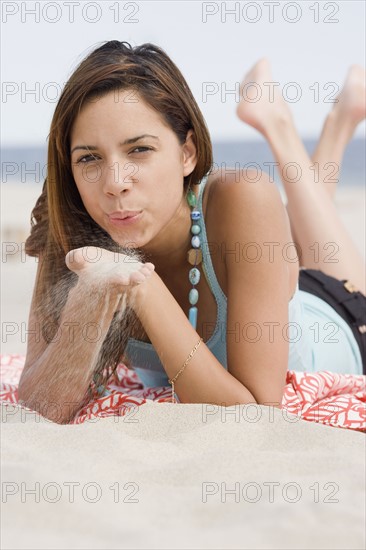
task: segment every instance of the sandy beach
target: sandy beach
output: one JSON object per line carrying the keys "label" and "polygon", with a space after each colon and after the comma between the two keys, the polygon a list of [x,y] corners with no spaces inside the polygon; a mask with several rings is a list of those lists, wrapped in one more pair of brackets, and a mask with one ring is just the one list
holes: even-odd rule
{"label": "sandy beach", "polygon": [[[365,545],[364,515],[365,457],[365,438],[361,432],[321,425],[285,414],[281,410],[260,406],[258,421],[253,422],[248,404],[228,408],[216,407],[214,413],[207,415],[203,404],[173,404],[148,401],[137,409],[135,417],[96,418],[81,425],[58,425],[13,403],[1,403],[2,461],[2,486],[3,546],[9,549],[118,549],[169,548],[302,550],[309,549],[362,549]],[[24,254],[24,241],[28,234],[30,212],[41,190],[39,186],[3,185],[1,189],[2,201],[2,257],[1,272],[2,353],[25,354],[28,316],[37,262]],[[362,187],[352,187],[338,192],[337,206],[360,251],[365,252],[365,195]]]}
{"label": "sandy beach", "polygon": [[3,546],[8,549],[164,549],[245,549],[308,550],[363,549],[365,542],[364,517],[364,497],[365,471],[363,434],[298,420],[290,423],[277,409],[270,423],[267,407],[260,407],[262,414],[257,422],[247,422],[243,405],[237,418],[228,408],[225,420],[220,414],[220,408],[206,419],[202,417],[202,406],[146,403],[138,409],[134,423],[123,417],[101,419],[78,426],[60,426],[43,420],[31,413],[24,415],[14,406],[2,405],[3,462],[2,477],[7,490],[3,507]]}

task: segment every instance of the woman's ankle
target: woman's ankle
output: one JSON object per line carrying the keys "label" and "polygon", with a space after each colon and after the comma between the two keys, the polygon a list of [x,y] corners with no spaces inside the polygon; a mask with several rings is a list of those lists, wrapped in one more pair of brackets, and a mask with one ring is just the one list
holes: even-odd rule
{"label": "woman's ankle", "polygon": [[344,116],[343,113],[333,109],[327,116],[325,123],[325,127],[329,132],[334,142],[343,142],[344,146],[345,147],[352,137],[358,124],[358,123],[350,117]]}
{"label": "woman's ankle", "polygon": [[288,135],[294,130],[296,131],[293,118],[290,112],[288,113],[273,113],[273,116],[268,118],[263,126],[262,132],[261,132],[265,139],[270,143],[280,138],[280,136],[284,138]]}

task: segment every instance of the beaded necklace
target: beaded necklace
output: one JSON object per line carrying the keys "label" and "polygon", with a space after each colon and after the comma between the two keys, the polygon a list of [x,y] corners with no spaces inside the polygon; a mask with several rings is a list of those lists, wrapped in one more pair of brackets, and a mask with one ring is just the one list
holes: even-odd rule
{"label": "beaded necklace", "polygon": [[189,302],[191,306],[189,310],[188,318],[194,329],[197,327],[197,322],[198,310],[196,306],[199,296],[198,290],[194,287],[200,282],[200,270],[196,267],[202,262],[202,257],[201,242],[199,234],[201,233],[201,227],[199,224],[201,217],[201,212],[196,208],[197,204],[197,198],[194,192],[189,188],[186,198],[188,204],[191,208],[191,213],[190,215],[192,223],[191,228],[191,235],[192,233],[191,244],[192,248],[187,252],[187,259],[190,265],[194,266],[189,270],[189,280],[192,285],[192,287],[189,293]]}

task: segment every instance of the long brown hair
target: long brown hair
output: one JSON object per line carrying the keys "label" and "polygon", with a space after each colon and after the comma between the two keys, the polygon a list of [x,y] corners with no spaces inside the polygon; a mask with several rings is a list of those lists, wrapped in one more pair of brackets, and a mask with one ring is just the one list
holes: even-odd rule
{"label": "long brown hair", "polygon": [[[87,213],[75,183],[71,170],[70,135],[72,127],[83,105],[87,102],[116,90],[131,90],[137,92],[144,101],[159,113],[178,138],[180,145],[185,142],[188,131],[192,129],[197,152],[197,165],[191,174],[184,178],[184,191],[190,185],[198,184],[212,168],[212,146],[209,133],[202,114],[182,74],[163,49],[149,42],[133,48],[128,42],[107,41],[88,55],[78,66],[64,87],[53,116],[48,140],[47,173],[42,192],[32,212],[31,221],[31,232],[25,244],[26,253],[31,256],[43,256],[36,288],[36,306],[41,315],[44,335],[53,338],[46,326],[57,327],[62,309],[66,302],[67,292],[77,281],[77,276],[69,271],[65,263],[65,256],[70,250],[84,246],[96,246],[126,253]],[[102,346],[97,362],[96,373],[99,377],[99,382],[110,377],[121,359],[128,340],[128,326],[133,320],[132,310],[127,307],[122,326],[120,316],[115,315]]]}

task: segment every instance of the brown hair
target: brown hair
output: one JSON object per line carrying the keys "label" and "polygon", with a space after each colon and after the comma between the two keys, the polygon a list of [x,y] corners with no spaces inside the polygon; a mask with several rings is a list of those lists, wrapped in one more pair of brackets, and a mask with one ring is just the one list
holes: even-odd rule
{"label": "brown hair", "polygon": [[[143,100],[160,114],[177,137],[181,145],[185,142],[188,131],[192,129],[197,152],[197,164],[191,174],[184,178],[184,189],[199,182],[212,169],[212,146],[208,130],[201,112],[182,74],[163,49],[149,42],[133,48],[129,43],[114,40],[105,43],[90,53],[78,66],[64,87],[53,116],[49,136],[47,164],[48,168],[42,192],[32,212],[31,221],[31,232],[24,247],[29,256],[43,256],[36,288],[36,305],[41,313],[42,323],[45,327],[48,321],[53,326],[59,322],[60,315],[67,298],[67,292],[58,292],[57,288],[64,283],[68,289],[77,282],[77,276],[69,271],[65,263],[65,256],[71,249],[92,245],[126,253],[88,214],[83,204],[72,175],[70,152],[70,134],[72,126],[83,105],[87,102],[116,90],[132,90],[138,93]],[[96,369],[100,376],[107,370],[107,377],[114,372],[127,343],[127,330],[121,331],[121,320],[115,316],[102,346]],[[128,319],[133,319],[132,311],[127,308],[124,324],[128,327]]]}

